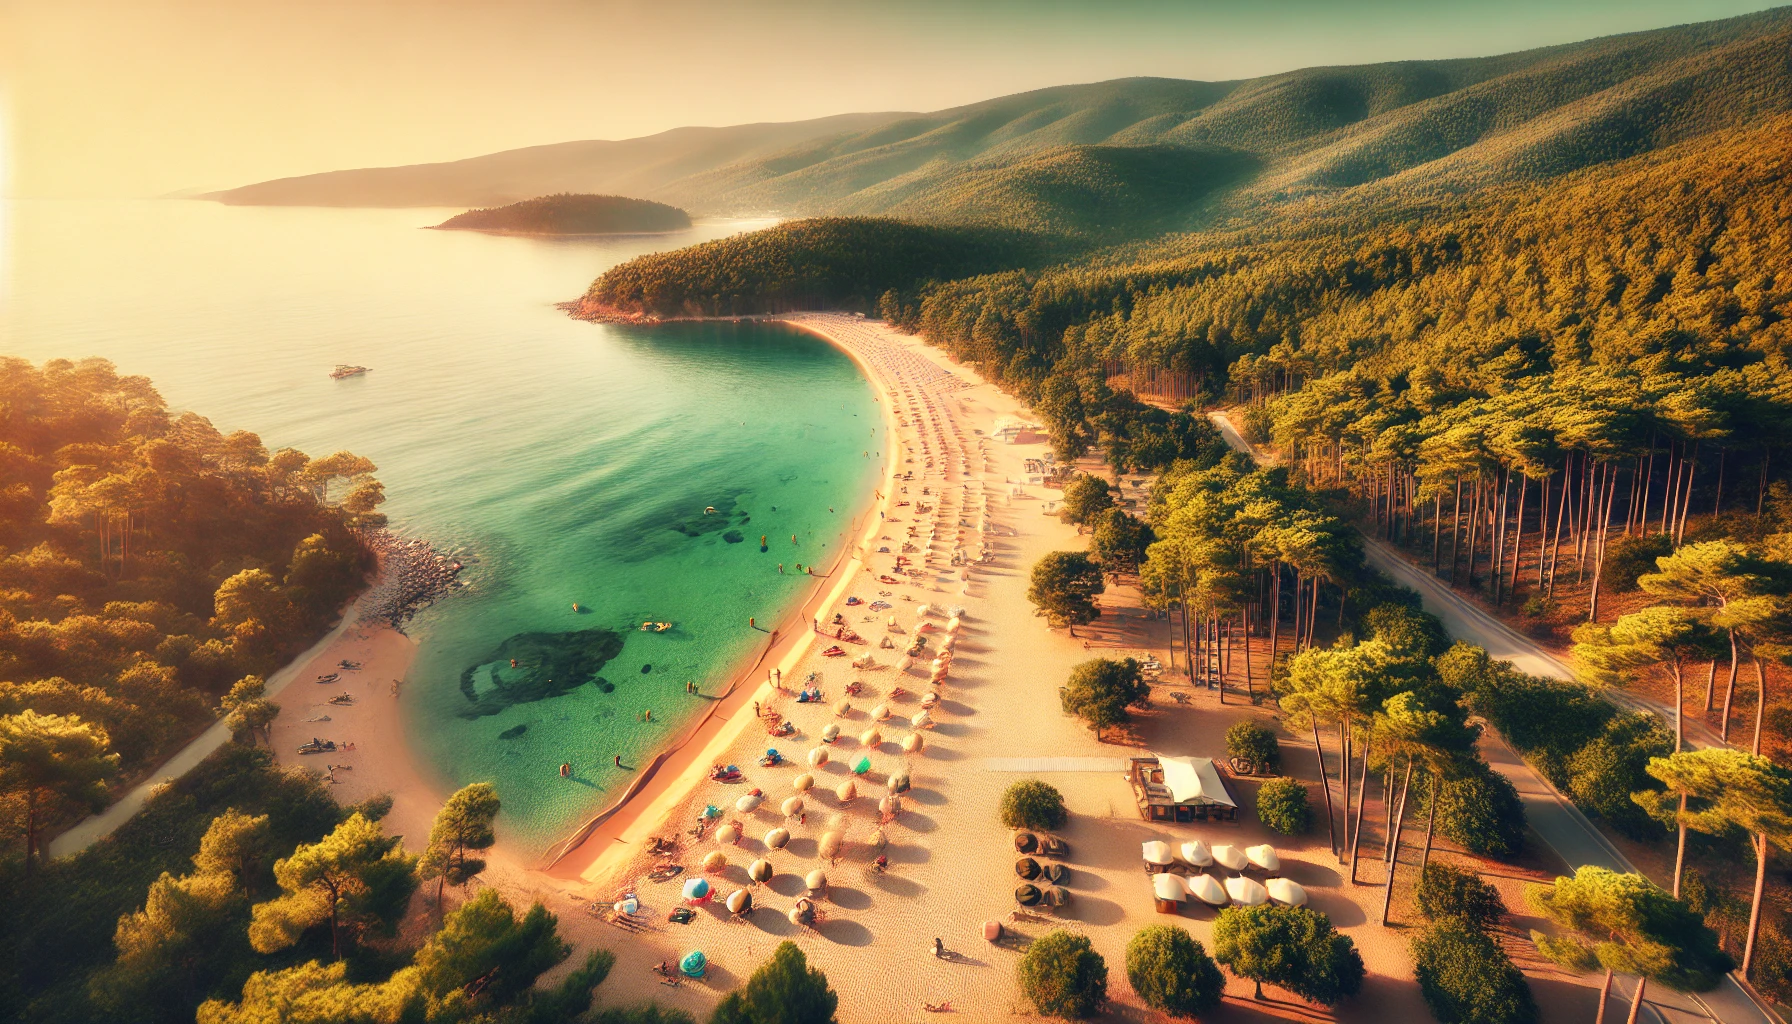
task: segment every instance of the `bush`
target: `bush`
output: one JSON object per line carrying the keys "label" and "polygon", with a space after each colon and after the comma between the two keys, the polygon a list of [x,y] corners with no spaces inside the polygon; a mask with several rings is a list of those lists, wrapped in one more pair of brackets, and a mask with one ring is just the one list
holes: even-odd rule
{"label": "bush", "polygon": [[[1523,805],[1512,782],[1477,757],[1459,761],[1453,775],[1446,779],[1436,819],[1436,831],[1473,854],[1498,857],[1512,856],[1523,849],[1527,822]],[[1415,776],[1408,815],[1419,815],[1422,822],[1429,813],[1431,786],[1429,780]]]}
{"label": "bush", "polygon": [[1104,478],[1088,473],[1078,473],[1064,485],[1061,505],[1063,521],[1080,526],[1093,524],[1101,513],[1115,506],[1115,500],[1111,486]]}
{"label": "bush", "polygon": [[1291,778],[1278,778],[1266,782],[1259,790],[1257,796],[1257,813],[1260,820],[1273,831],[1285,835],[1300,835],[1310,830],[1314,817],[1305,784]]}
{"label": "bush", "polygon": [[1332,1005],[1361,991],[1365,970],[1361,955],[1350,938],[1336,932],[1329,918],[1308,908],[1266,904],[1252,907],[1228,907],[1220,912],[1213,927],[1214,957],[1240,977],[1254,981],[1259,999],[1263,983],[1275,984],[1311,1001]]}
{"label": "bush", "polygon": [[1363,624],[1368,630],[1371,638],[1381,640],[1398,651],[1429,659],[1442,655],[1450,645],[1448,634],[1436,617],[1418,608],[1395,602],[1387,602],[1375,606],[1364,617]]}
{"label": "bush", "polygon": [[1455,919],[1432,925],[1414,939],[1411,946],[1417,980],[1426,1003],[1440,1024],[1533,1024],[1537,1018],[1537,1006],[1525,978],[1498,943],[1483,932]]}
{"label": "bush", "polygon": [[1000,806],[1001,823],[1008,828],[1053,831],[1062,828],[1068,817],[1061,793],[1053,786],[1037,780],[1023,780],[1010,786],[1004,794]]}
{"label": "bush", "polygon": [[1668,535],[1660,533],[1646,533],[1640,536],[1616,538],[1609,543],[1601,575],[1602,585],[1608,582],[1614,592],[1626,592],[1638,590],[1638,576],[1659,571],[1655,559],[1674,553],[1672,541]]}
{"label": "bush", "polygon": [[1080,717],[1090,724],[1099,739],[1106,727],[1123,723],[1129,719],[1129,707],[1145,704],[1149,700],[1150,688],[1142,679],[1139,663],[1130,657],[1121,661],[1097,658],[1081,663],[1074,668],[1061,694],[1061,706],[1065,712]]}
{"label": "bush", "polygon": [[1254,720],[1247,720],[1236,723],[1228,729],[1226,736],[1226,750],[1229,757],[1248,761],[1259,767],[1273,771],[1279,768],[1280,747],[1274,730]]}
{"label": "bush", "polygon": [[1661,791],[1663,785],[1646,772],[1650,758],[1667,756],[1673,749],[1673,736],[1656,716],[1642,711],[1619,715],[1607,722],[1602,733],[1567,759],[1567,788],[1578,807],[1602,818],[1627,837],[1640,840],[1660,836],[1663,827],[1631,800],[1631,793],[1647,790]]}
{"label": "bush", "polygon": [[808,966],[805,956],[794,943],[787,941],[781,943],[740,989],[731,992],[720,1001],[712,1017],[712,1024],[834,1024],[838,998],[821,970]]}
{"label": "bush", "polygon": [[1507,911],[1497,890],[1478,876],[1441,863],[1434,863],[1426,866],[1415,888],[1419,909],[1426,918],[1434,921],[1455,920],[1477,929],[1483,929],[1497,922]]}
{"label": "bush", "polygon": [[1046,616],[1053,627],[1068,627],[1074,636],[1074,626],[1088,624],[1101,615],[1096,599],[1105,589],[1102,569],[1084,552],[1060,551],[1047,553],[1034,565],[1027,597]]}
{"label": "bush", "polygon": [[1126,950],[1126,967],[1129,984],[1147,1006],[1175,1015],[1194,1016],[1211,1011],[1219,1005],[1225,984],[1221,973],[1202,945],[1183,929],[1169,925],[1151,925],[1137,932],[1128,943]]}
{"label": "bush", "polygon": [[1080,1020],[1092,1016],[1106,999],[1107,971],[1104,959],[1093,950],[1091,941],[1087,937],[1058,929],[1034,941],[1020,960],[1017,972],[1022,991],[1041,1014]]}
{"label": "bush", "polygon": [[1567,760],[1598,735],[1618,709],[1584,685],[1524,675],[1503,662],[1495,662],[1480,648],[1460,641],[1434,660],[1440,678],[1446,685],[1462,693],[1465,706],[1484,717],[1553,784],[1567,786]]}

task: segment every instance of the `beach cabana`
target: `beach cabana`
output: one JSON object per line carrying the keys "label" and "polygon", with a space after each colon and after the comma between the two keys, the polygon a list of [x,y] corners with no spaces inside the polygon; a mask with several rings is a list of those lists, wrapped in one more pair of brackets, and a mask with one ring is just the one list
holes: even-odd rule
{"label": "beach cabana", "polygon": [[1215,862],[1224,868],[1234,871],[1242,871],[1248,865],[1248,859],[1244,852],[1235,846],[1227,844],[1213,846],[1211,853]]}
{"label": "beach cabana", "polygon": [[1155,756],[1132,758],[1128,775],[1142,817],[1151,821],[1189,822],[1208,819],[1236,820],[1237,803],[1211,758]]}
{"label": "beach cabana", "polygon": [[1017,904],[1024,906],[1033,906],[1038,904],[1042,898],[1042,893],[1039,888],[1029,883],[1023,883],[1014,889],[1014,898]]}
{"label": "beach cabana", "polygon": [[787,845],[791,836],[789,830],[781,827],[772,829],[766,834],[764,842],[767,849],[780,849]]}
{"label": "beach cabana", "polygon": [[1057,863],[1046,864],[1042,869],[1044,879],[1054,884],[1061,884],[1068,875],[1068,869],[1065,865]]}
{"label": "beach cabana", "polygon": [[910,722],[912,728],[918,730],[928,728],[932,726],[933,720],[930,712],[926,710],[921,710],[911,717]]}
{"label": "beach cabana", "polygon": [[1219,882],[1210,875],[1202,873],[1190,876],[1186,880],[1186,886],[1190,894],[1202,902],[1214,906],[1223,906],[1229,902],[1229,897]]}
{"label": "beach cabana", "polygon": [[1153,890],[1156,902],[1156,908],[1159,913],[1175,914],[1179,912],[1180,905],[1188,895],[1181,877],[1165,873],[1156,875],[1153,879]]}
{"label": "beach cabana", "polygon": [[878,728],[873,727],[860,734],[859,741],[862,746],[868,749],[874,749],[880,745],[882,741],[882,733]]}
{"label": "beach cabana", "polygon": [[1174,862],[1169,845],[1165,842],[1153,840],[1142,843],[1142,855],[1148,872],[1163,872]]}
{"label": "beach cabana", "polygon": [[878,806],[881,814],[894,816],[900,813],[901,807],[900,797],[894,794],[889,794],[880,799]]}
{"label": "beach cabana", "polygon": [[810,925],[814,919],[815,911],[813,903],[806,899],[799,899],[787,914],[787,918],[792,924],[802,926]]}
{"label": "beach cabana", "polygon": [[1210,866],[1213,862],[1213,857],[1211,851],[1205,843],[1199,840],[1181,843],[1179,851],[1180,858],[1184,863],[1197,867],[1203,867]]}
{"label": "beach cabana", "polygon": [[881,722],[888,719],[891,714],[889,706],[883,702],[874,707],[871,713],[872,720]]}
{"label": "beach cabana", "polygon": [[1279,856],[1273,847],[1267,844],[1264,844],[1245,848],[1244,854],[1251,865],[1260,869],[1273,872],[1279,870],[1280,866]]}
{"label": "beach cabana", "polygon": [[1004,934],[1004,927],[999,921],[987,920],[983,924],[982,929],[985,940],[992,943],[1000,942]]}
{"label": "beach cabana", "polygon": [[703,977],[706,971],[707,961],[705,955],[700,951],[692,951],[681,960],[679,966],[680,971],[688,977],[697,978]]}
{"label": "beach cabana", "polygon": [[1038,877],[1041,872],[1040,864],[1032,857],[1022,856],[1015,861],[1014,869],[1017,876],[1029,881]]}
{"label": "beach cabana", "polygon": [[818,844],[817,853],[819,858],[828,859],[838,856],[843,844],[843,839],[840,833],[836,831],[829,831],[823,833]]}
{"label": "beach cabana", "polygon": [[751,880],[758,883],[768,882],[774,876],[774,868],[769,860],[761,859],[755,861],[749,866],[748,875]]}
{"label": "beach cabana", "polygon": [[911,777],[907,771],[903,770],[892,775],[887,782],[887,788],[890,793],[897,794],[908,792],[912,787]]}
{"label": "beach cabana", "polygon": [[1042,842],[1040,848],[1045,855],[1064,859],[1069,853],[1069,844],[1060,838],[1047,836]]}
{"label": "beach cabana", "polygon": [[834,743],[838,738],[841,731],[837,723],[829,723],[821,730],[821,738],[824,743]]}
{"label": "beach cabana", "polygon": [[795,777],[792,781],[793,788],[798,794],[805,793],[814,787],[814,778],[812,774],[804,773]]}
{"label": "beach cabana", "polygon": [[711,897],[711,887],[708,881],[700,877],[687,878],[682,888],[682,896],[685,900],[698,903],[706,901]]}
{"label": "beach cabana", "polygon": [[1069,890],[1061,886],[1053,886],[1045,890],[1044,897],[1047,904],[1054,907],[1060,907],[1068,905],[1071,901],[1071,894]]}
{"label": "beach cabana", "polygon": [[1292,906],[1301,906],[1307,904],[1308,898],[1305,888],[1289,879],[1279,877],[1270,879],[1263,885],[1270,899]]}
{"label": "beach cabana", "polygon": [[805,879],[806,888],[811,892],[825,891],[828,883],[826,872],[818,868],[809,872]]}
{"label": "beach cabana", "polygon": [[1253,879],[1242,876],[1234,876],[1224,881],[1225,889],[1233,901],[1245,906],[1255,906],[1266,902],[1269,897],[1265,887]]}
{"label": "beach cabana", "polygon": [[640,904],[636,896],[630,895],[624,899],[613,904],[613,910],[624,915],[632,915],[639,911]]}
{"label": "beach cabana", "polygon": [[849,715],[852,709],[850,701],[843,699],[835,704],[834,711],[836,717],[845,717]]}

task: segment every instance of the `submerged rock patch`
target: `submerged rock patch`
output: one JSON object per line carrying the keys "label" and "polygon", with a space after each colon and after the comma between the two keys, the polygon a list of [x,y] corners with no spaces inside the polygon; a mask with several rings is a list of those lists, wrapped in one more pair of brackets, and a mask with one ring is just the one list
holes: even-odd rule
{"label": "submerged rock patch", "polygon": [[624,640],[620,633],[602,627],[562,633],[522,633],[506,638],[495,651],[462,670],[459,686],[469,705],[458,713],[468,719],[496,715],[511,706],[560,696],[588,683],[596,683],[603,692],[610,692],[615,688],[596,673],[621,652]]}

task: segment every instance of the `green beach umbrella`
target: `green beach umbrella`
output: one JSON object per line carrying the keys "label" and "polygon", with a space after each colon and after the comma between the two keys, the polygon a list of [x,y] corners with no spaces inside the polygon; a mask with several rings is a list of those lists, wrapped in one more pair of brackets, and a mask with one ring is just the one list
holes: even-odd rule
{"label": "green beach umbrella", "polygon": [[870,770],[871,764],[868,756],[862,754],[858,759],[854,761],[851,767],[854,774],[864,774]]}

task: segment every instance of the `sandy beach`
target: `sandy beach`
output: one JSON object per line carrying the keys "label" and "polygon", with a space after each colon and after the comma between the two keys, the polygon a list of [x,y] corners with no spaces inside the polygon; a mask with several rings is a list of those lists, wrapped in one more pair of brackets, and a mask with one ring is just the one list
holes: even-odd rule
{"label": "sandy beach", "polygon": [[[1228,778],[1240,806],[1238,821],[1169,825],[1143,821],[1118,764],[1143,751],[1224,758],[1224,730],[1247,717],[1275,726],[1272,710],[1243,700],[1243,664],[1234,664],[1227,703],[1166,673],[1146,715],[1105,743],[1057,708],[1057,688],[1075,664],[1094,656],[1169,656],[1170,625],[1146,612],[1131,587],[1109,588],[1100,621],[1072,638],[1036,617],[1025,595],[1031,565],[1047,551],[1085,547],[1086,539],[1046,510],[1058,492],[1027,484],[1025,461],[1047,450],[1037,434],[1011,444],[996,438],[998,419],[1027,417],[1015,401],[915,338],[853,316],[805,314],[790,321],[835,341],[865,367],[895,420],[900,447],[862,538],[865,556],[849,555],[797,614],[829,624],[835,614],[869,643],[835,659],[821,653],[835,641],[801,626],[783,635],[752,674],[781,667],[786,689],[741,684],[627,804],[546,872],[497,850],[483,881],[516,900],[542,899],[575,945],[612,948],[619,960],[599,996],[608,1003],[656,1000],[702,1016],[786,938],[797,942],[840,994],[842,1022],[936,1019],[921,1004],[949,1002],[961,1019],[1031,1018],[1013,978],[1024,942],[1059,926],[1088,935],[1109,964],[1110,1019],[1152,1020],[1125,983],[1124,944],[1141,926],[1172,921],[1210,945],[1213,911],[1189,903],[1173,918],[1156,913],[1139,846],[1150,839],[1276,846],[1288,876],[1359,945],[1371,974],[1362,995],[1332,1012],[1271,988],[1266,1002],[1252,1000],[1250,983],[1231,978],[1218,1020],[1427,1020],[1405,950],[1417,922],[1407,894],[1419,852],[1404,851],[1392,930],[1377,925],[1383,888],[1379,789],[1372,779],[1359,881],[1352,886],[1322,827],[1303,837],[1273,836],[1251,812],[1259,779]],[[324,697],[345,690],[357,697],[353,708],[329,707],[331,738],[355,743],[354,751],[300,758],[290,751],[313,730],[318,709],[289,698],[274,735],[282,761],[338,763],[336,793],[347,803],[381,791],[395,796],[390,828],[418,846],[440,798],[407,757],[392,679],[403,679],[413,645],[385,628],[358,628],[313,661],[318,673],[349,659],[363,666],[329,687],[297,682]],[[1041,778],[1063,791],[1072,816],[1065,830],[1070,905],[1036,916],[1014,916],[1014,846],[995,813],[1003,789],[1022,778]],[[1531,976],[1546,1021],[1584,1019],[1593,1009],[1589,979],[1563,977],[1540,963],[1526,940],[1521,885],[1561,870],[1542,854],[1514,866],[1475,861],[1441,843],[1433,858],[1474,866],[1499,886],[1515,913],[1502,939]],[[926,662],[946,634],[947,609],[962,609],[962,629],[929,724],[911,725],[930,686]],[[669,987],[650,968],[700,948],[711,960],[708,976]],[[705,876],[717,895],[687,925],[667,921],[688,878]],[[1283,735],[1283,771],[1309,783],[1321,807],[1311,742]],[[828,875],[813,928],[786,920],[815,868]],[[906,770],[913,782],[893,820],[879,821],[888,778]],[[925,620],[930,651],[905,672],[895,666]],[[787,818],[779,810],[800,774],[814,777],[802,810]],[[750,888],[758,910],[734,920],[720,902],[737,889]],[[835,794],[860,754],[871,760],[851,801]],[[771,738],[753,705],[792,721],[796,735]],[[711,763],[738,764],[746,777],[732,785],[707,779]],[[982,940],[984,921],[1003,921],[1012,940],[998,947]],[[777,872],[768,884],[751,885],[746,867],[764,857]],[[632,892],[643,906],[631,919],[610,913],[608,904]],[[838,861],[819,857],[820,839],[831,830],[845,839]],[[728,847],[714,841],[717,825],[738,821],[744,836]],[[709,805],[725,812],[698,838],[689,832]],[[756,786],[766,801],[748,814],[734,804]],[[758,767],[767,746],[791,759],[778,768]],[[702,858],[720,849],[728,866],[705,874]],[[767,848],[768,832],[781,826],[791,834],[782,849]],[[818,686],[825,700],[798,704],[796,690]],[[1268,668],[1260,642],[1252,672],[1260,687]],[[862,686],[843,715],[836,708],[850,682]],[[873,870],[880,826],[889,870]],[[680,867],[669,881],[648,877],[660,862]],[[655,836],[676,845],[667,856],[647,852]],[[913,573],[894,575],[895,557],[907,550]],[[876,664],[857,671],[847,663],[869,651]],[[953,956],[936,959],[929,948],[937,936]],[[905,754],[902,740],[918,733],[923,749]],[[808,753],[826,748],[827,762],[811,768]],[[837,743],[820,741],[829,724],[840,728]]]}

